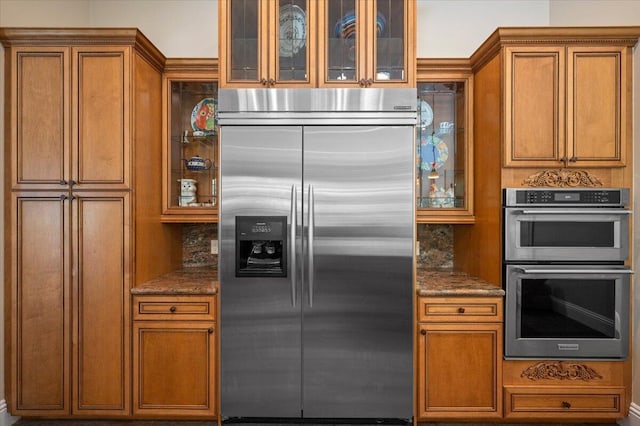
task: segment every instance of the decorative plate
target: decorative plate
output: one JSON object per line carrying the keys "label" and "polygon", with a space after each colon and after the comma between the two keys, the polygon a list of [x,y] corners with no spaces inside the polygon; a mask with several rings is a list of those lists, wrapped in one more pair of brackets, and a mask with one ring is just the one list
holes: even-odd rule
{"label": "decorative plate", "polygon": [[[336,38],[349,39],[354,38],[356,30],[356,17],[355,12],[352,10],[347,12],[344,16],[337,21],[334,30]],[[376,23],[377,25],[377,35],[380,36],[383,32],[386,25],[386,19],[383,14],[379,11],[377,15]]]}
{"label": "decorative plate", "polygon": [[424,100],[419,101],[418,109],[420,116],[420,121],[419,126],[424,129],[433,123],[433,111],[430,105]]}
{"label": "decorative plate", "polygon": [[206,135],[210,135],[215,132],[216,118],[216,99],[212,98],[204,98],[194,106],[191,115],[191,126],[194,131],[202,131]]}
{"label": "decorative plate", "polygon": [[428,135],[426,136],[422,136],[421,141],[421,156],[422,162],[420,167],[424,170],[431,170],[433,164],[435,161],[435,168],[437,169],[442,167],[448,158],[448,148],[445,142],[436,136]]}
{"label": "decorative plate", "polygon": [[280,57],[291,57],[298,53],[299,50],[305,46],[306,42],[306,18],[304,10],[298,6],[293,4],[286,4],[280,8],[279,13],[280,36],[279,49]]}

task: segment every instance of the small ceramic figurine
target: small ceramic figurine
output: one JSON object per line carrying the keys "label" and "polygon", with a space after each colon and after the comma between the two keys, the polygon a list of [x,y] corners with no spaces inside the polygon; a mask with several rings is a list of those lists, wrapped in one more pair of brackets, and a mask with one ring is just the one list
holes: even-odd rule
{"label": "small ceramic figurine", "polygon": [[181,185],[181,189],[179,201],[179,206],[187,206],[197,202],[196,194],[197,190],[196,179],[178,179]]}

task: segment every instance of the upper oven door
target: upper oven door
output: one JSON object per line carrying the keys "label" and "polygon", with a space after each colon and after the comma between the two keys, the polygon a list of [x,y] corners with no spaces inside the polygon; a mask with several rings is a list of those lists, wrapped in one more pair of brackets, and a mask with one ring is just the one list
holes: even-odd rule
{"label": "upper oven door", "polygon": [[599,262],[624,261],[628,258],[629,234],[629,220],[630,210],[615,208],[545,208],[509,207],[505,209],[504,232],[504,254],[506,262],[521,261],[549,262],[564,261],[595,261]]}

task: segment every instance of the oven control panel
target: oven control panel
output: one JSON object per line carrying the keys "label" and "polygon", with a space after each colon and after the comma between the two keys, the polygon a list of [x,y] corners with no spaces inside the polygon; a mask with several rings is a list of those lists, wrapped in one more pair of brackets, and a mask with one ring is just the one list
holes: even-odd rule
{"label": "oven control panel", "polygon": [[608,188],[604,189],[578,188],[505,188],[503,200],[505,206],[551,206],[555,205],[568,206],[610,206],[622,207],[628,204],[629,200],[629,190],[625,188]]}

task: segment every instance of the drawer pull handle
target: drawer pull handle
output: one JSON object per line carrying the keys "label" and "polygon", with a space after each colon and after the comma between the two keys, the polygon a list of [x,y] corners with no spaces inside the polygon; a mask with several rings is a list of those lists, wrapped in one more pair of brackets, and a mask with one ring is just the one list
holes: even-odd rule
{"label": "drawer pull handle", "polygon": [[207,330],[209,334],[213,334],[214,331],[213,328],[208,328],[208,330]]}
{"label": "drawer pull handle", "polygon": [[462,314],[465,313],[465,308],[463,307],[459,307],[458,309],[458,313]]}
{"label": "drawer pull handle", "polygon": [[562,401],[561,403],[562,407],[566,409],[570,409],[571,407],[571,403],[570,403],[566,401]]}
{"label": "drawer pull handle", "polygon": [[423,329],[424,330],[422,330],[419,332],[423,335],[426,335],[427,333],[427,331]]}
{"label": "drawer pull handle", "polygon": [[176,308],[175,306],[171,306],[169,310],[173,313],[176,312]]}

